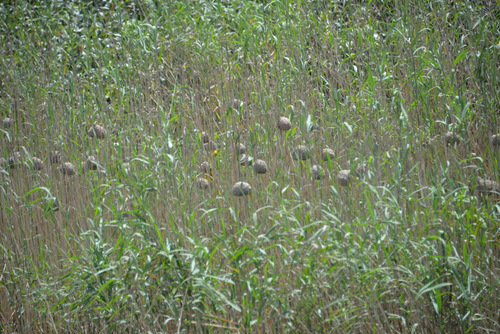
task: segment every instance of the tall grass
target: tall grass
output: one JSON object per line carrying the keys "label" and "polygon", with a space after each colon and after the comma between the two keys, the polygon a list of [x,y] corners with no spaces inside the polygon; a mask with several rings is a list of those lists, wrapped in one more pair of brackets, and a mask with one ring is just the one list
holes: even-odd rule
{"label": "tall grass", "polygon": [[[5,160],[20,151],[23,162],[0,169],[0,321],[2,332],[170,332],[497,333],[500,329],[499,309],[500,207],[494,198],[473,195],[477,177],[499,180],[498,147],[490,145],[489,136],[498,133],[499,87],[499,5],[488,1],[279,1],[240,1],[153,1],[13,2],[0,4],[0,116],[13,118],[15,124],[0,131],[1,152]],[[251,166],[240,166],[237,144],[244,143],[250,157],[267,161],[268,173],[256,174]],[[57,150],[78,169],[77,175],[63,175],[49,159],[50,152]],[[354,170],[366,162],[368,171],[353,178],[348,187],[341,187],[335,177],[340,170]],[[234,198],[230,188],[240,180],[252,185],[252,195]],[[310,148],[310,159],[295,161],[291,154],[300,144]],[[94,122],[108,130],[104,140],[87,135]],[[275,127],[279,115],[289,117],[293,128],[283,133]],[[219,148],[204,149],[201,133],[206,132]],[[88,171],[81,164],[92,154],[99,169]],[[311,166],[323,166],[325,178],[314,181]],[[30,168],[34,156],[44,160],[44,170]],[[211,182],[205,191],[195,184],[201,176]],[[322,149],[331,148],[336,156],[323,161]],[[212,172],[200,172],[199,165],[207,160]],[[457,141],[447,145],[446,132],[452,132]]]}

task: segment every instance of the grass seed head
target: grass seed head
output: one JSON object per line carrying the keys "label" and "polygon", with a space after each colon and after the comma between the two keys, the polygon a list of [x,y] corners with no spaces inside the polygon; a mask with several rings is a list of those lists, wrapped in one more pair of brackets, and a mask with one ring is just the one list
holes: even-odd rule
{"label": "grass seed head", "polygon": [[266,162],[263,160],[259,159],[255,161],[254,166],[254,171],[259,174],[263,174],[267,173],[268,168]]}
{"label": "grass seed head", "polygon": [[106,136],[106,131],[104,127],[100,125],[96,124],[93,124],[91,128],[89,129],[88,134],[91,137],[95,137],[98,139],[104,139]]}
{"label": "grass seed head", "polygon": [[8,117],[6,117],[5,119],[4,117],[3,123],[3,127],[7,129],[13,126],[14,122],[14,120]]}
{"label": "grass seed head", "polygon": [[349,170],[341,170],[337,175],[337,180],[340,185],[346,187],[348,186],[350,182],[352,177]]}
{"label": "grass seed head", "polygon": [[302,145],[300,145],[293,151],[292,156],[294,160],[307,160],[309,157],[309,150],[306,146]]}
{"label": "grass seed head", "polygon": [[316,180],[321,180],[324,176],[324,172],[322,167],[318,165],[313,165],[311,170],[313,179]]}
{"label": "grass seed head", "polygon": [[76,174],[76,172],[75,168],[72,163],[68,162],[64,162],[59,168],[60,172],[65,175],[71,176]]}
{"label": "grass seed head", "polygon": [[52,164],[57,164],[61,162],[62,158],[61,152],[59,151],[51,151],[49,155],[49,159]]}
{"label": "grass seed head", "polygon": [[459,143],[460,141],[460,140],[459,136],[454,133],[450,131],[448,131],[445,135],[445,141],[447,145],[454,145]]}
{"label": "grass seed head", "polygon": [[209,181],[204,178],[198,178],[198,180],[196,182],[197,187],[200,189],[205,190],[209,188]]}
{"label": "grass seed head", "polygon": [[492,147],[499,147],[500,145],[500,136],[499,134],[495,134],[490,137],[490,143]]}
{"label": "grass seed head", "polygon": [[322,160],[326,161],[334,159],[335,155],[335,154],[333,150],[329,148],[326,148],[322,150]]}
{"label": "grass seed head", "polygon": [[288,131],[292,127],[291,123],[289,119],[283,116],[281,116],[278,118],[277,125],[278,129],[282,131]]}
{"label": "grass seed head", "polygon": [[250,195],[252,191],[252,189],[250,185],[248,183],[240,181],[235,183],[232,189],[232,194],[237,197],[241,197],[246,195]]}
{"label": "grass seed head", "polygon": [[8,164],[11,169],[15,169],[19,167],[22,161],[21,158],[21,153],[19,152],[15,152],[13,155],[8,158]]}

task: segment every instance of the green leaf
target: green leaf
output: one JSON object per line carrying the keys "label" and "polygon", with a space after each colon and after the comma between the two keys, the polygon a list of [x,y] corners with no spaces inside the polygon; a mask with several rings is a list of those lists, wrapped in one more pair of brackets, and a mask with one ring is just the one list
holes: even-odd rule
{"label": "green leaf", "polygon": [[461,61],[465,58],[469,50],[468,46],[466,49],[465,49],[458,55],[453,64],[455,66]]}

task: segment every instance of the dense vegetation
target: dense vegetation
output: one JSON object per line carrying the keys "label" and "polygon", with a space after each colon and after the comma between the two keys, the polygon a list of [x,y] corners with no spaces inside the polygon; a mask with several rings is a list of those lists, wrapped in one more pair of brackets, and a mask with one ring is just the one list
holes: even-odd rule
{"label": "dense vegetation", "polygon": [[[0,117],[5,120],[0,133],[2,164],[0,171],[0,332],[94,333],[109,332],[170,332],[479,333],[500,332],[500,207],[497,194],[478,193],[478,180],[497,181],[500,177],[499,145],[489,137],[498,133],[500,110],[499,5],[493,1],[331,1],[297,0],[257,1],[11,1],[0,4]],[[246,145],[247,156],[267,162],[268,173],[258,175],[250,164],[240,162],[239,143]],[[235,197],[231,189],[238,180],[250,183],[251,195]],[[286,132],[276,128],[279,115],[288,117],[293,127]],[[342,169],[355,176],[345,188],[336,177]],[[301,144],[309,150],[305,160],[294,160],[293,151]],[[107,130],[104,138],[90,128],[95,123]],[[329,148],[334,154],[323,159],[322,150]],[[204,161],[212,169],[199,169]],[[200,177],[210,184],[205,190]]]}

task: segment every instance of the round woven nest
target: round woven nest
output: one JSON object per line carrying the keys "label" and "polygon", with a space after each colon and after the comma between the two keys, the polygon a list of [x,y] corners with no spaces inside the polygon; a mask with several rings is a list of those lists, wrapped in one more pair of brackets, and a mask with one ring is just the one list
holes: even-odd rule
{"label": "round woven nest", "polygon": [[247,183],[242,181],[235,183],[232,189],[232,194],[237,197],[241,197],[243,196],[250,195],[252,191],[252,187]]}

